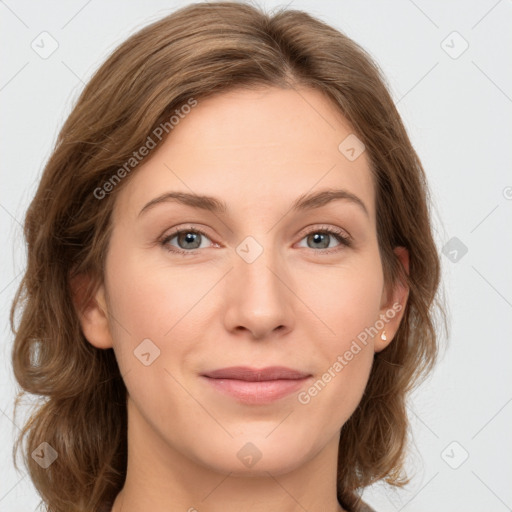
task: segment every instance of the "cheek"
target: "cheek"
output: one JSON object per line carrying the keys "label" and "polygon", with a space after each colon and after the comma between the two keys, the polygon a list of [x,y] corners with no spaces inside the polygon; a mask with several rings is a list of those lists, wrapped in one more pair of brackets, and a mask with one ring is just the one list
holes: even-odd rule
{"label": "cheek", "polygon": [[153,411],[145,418],[150,422],[162,415],[162,422],[169,408],[189,411],[193,404],[177,382],[181,382],[180,365],[174,365],[174,361],[182,362],[190,350],[191,343],[196,337],[190,327],[190,321],[195,311],[194,307],[212,286],[211,280],[192,272],[185,272],[178,267],[173,268],[156,264],[136,251],[131,254],[121,254],[113,243],[106,266],[107,286],[109,294],[110,325],[115,355],[129,395],[140,406],[140,411]]}
{"label": "cheek", "polygon": [[180,266],[172,267],[168,264],[162,264],[163,258],[156,264],[148,257],[146,261],[142,254],[136,252],[118,257],[116,251],[112,249],[112,256],[108,263],[108,286],[110,293],[110,305],[114,320],[114,343],[118,345],[130,336],[130,344],[139,344],[145,337],[163,341],[168,340],[180,326],[180,322],[186,318],[212,286],[213,277],[203,273],[194,272]]}
{"label": "cheek", "polygon": [[[314,287],[303,287],[302,292],[312,310],[316,312],[321,321],[321,329],[327,335],[319,336],[312,322],[304,321],[300,328],[309,332],[310,339],[316,339],[316,350],[321,356],[323,364],[317,380],[299,397],[299,402],[310,407],[319,414],[325,414],[325,409],[333,411],[333,424],[343,424],[359,403],[369,377],[374,355],[375,325],[379,318],[383,284],[383,276],[379,255],[369,254],[367,258],[362,258],[350,266],[333,268],[329,272],[317,273]],[[320,323],[315,322],[317,329]]]}
{"label": "cheek", "polygon": [[383,275],[380,259],[377,254],[369,253],[363,257],[354,259],[347,264],[320,270],[316,274],[312,282],[310,271],[308,276],[304,273],[305,279],[296,281],[302,283],[299,293],[311,310],[315,312],[326,328],[327,338],[333,342],[328,344],[337,350],[342,349],[367,328],[371,327],[378,320],[383,288]]}
{"label": "cheek", "polygon": [[111,259],[107,261],[107,269],[109,297],[109,307],[112,313],[112,320],[110,324],[114,350],[119,367],[129,393],[138,404],[147,404],[156,416],[166,410],[157,400],[163,398],[180,410],[189,411],[192,404],[189,397],[178,384],[194,365],[194,354],[206,352],[204,334],[210,318],[215,318],[212,291],[213,286],[222,277],[222,273],[206,267],[202,273],[182,265],[172,266],[161,258],[156,262],[139,253],[125,254],[112,250]]}

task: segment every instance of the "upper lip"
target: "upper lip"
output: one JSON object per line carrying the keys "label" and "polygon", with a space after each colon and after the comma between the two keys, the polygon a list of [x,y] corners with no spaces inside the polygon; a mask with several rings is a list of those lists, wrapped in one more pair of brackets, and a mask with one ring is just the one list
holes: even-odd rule
{"label": "upper lip", "polygon": [[310,376],[310,374],[282,366],[273,366],[260,369],[243,366],[222,368],[204,373],[202,375],[210,378],[221,379],[230,379],[248,381],[292,380],[302,379]]}

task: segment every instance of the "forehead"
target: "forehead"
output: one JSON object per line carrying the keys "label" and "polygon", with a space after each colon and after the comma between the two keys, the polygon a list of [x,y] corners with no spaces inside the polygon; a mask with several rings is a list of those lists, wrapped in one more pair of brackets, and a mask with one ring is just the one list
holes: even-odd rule
{"label": "forehead", "polygon": [[305,193],[326,188],[347,190],[361,198],[374,219],[374,190],[368,159],[365,151],[354,159],[352,153],[346,153],[347,146],[358,144],[353,129],[331,101],[321,92],[311,89],[284,89],[268,87],[251,90],[239,89],[197,101],[197,105],[186,114],[182,114],[165,141],[147,158],[140,163],[116,199],[117,214],[136,216],[145,203],[167,191],[190,192],[218,197],[235,209],[283,207]]}

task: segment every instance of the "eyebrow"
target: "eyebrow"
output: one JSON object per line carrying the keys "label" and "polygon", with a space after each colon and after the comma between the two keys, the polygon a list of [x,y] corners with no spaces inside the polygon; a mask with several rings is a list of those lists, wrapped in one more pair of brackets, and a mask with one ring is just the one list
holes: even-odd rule
{"label": "eyebrow", "polygon": [[[226,203],[214,197],[192,193],[178,192],[167,192],[149,201],[141,210],[138,215],[139,217],[145,212],[153,208],[159,204],[173,202],[215,213],[224,214],[229,210]],[[328,189],[322,191],[304,194],[300,196],[295,200],[290,209],[296,212],[319,208],[335,200],[345,200],[359,206],[369,218],[369,213],[363,201],[356,195],[346,190],[340,189]]]}

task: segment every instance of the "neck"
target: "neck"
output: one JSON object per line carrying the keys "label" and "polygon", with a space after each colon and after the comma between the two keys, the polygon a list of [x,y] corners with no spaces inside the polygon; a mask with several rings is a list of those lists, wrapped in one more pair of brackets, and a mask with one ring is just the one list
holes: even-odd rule
{"label": "neck", "polygon": [[134,512],[144,510],[155,512],[198,512],[205,510],[212,512],[238,512],[242,510],[250,512],[265,512],[272,510],[283,512],[302,512],[306,510],[321,510],[327,512],[345,512],[337,501],[336,486],[338,436],[334,438],[313,458],[286,472],[256,476],[235,476],[231,473],[222,473],[191,459],[169,445],[145,422],[128,398],[128,459],[126,480],[123,488],[115,500],[112,512]]}

